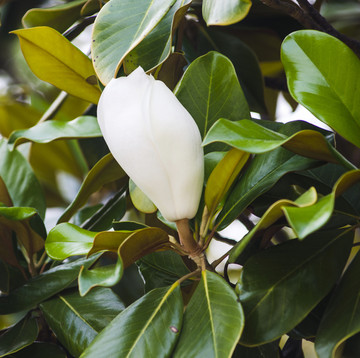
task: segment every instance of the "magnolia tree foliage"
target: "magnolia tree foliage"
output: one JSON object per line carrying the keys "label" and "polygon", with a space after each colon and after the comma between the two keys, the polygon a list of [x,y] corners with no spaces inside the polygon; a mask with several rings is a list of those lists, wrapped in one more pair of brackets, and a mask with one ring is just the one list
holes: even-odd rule
{"label": "magnolia tree foliage", "polygon": [[[1,1],[1,78],[3,85],[0,95],[0,357],[82,357],[86,358],[159,357],[262,357],[271,358],[316,357],[360,357],[360,263],[358,227],[360,215],[359,153],[360,141],[360,44],[357,40],[360,5],[357,1],[217,0],[136,0]],[[300,118],[285,124],[275,121],[279,94],[294,110],[301,104],[325,125],[320,128]],[[221,243],[226,250],[214,257],[214,243]],[[231,236],[224,228],[243,226]],[[68,184],[79,183],[76,192]]]}

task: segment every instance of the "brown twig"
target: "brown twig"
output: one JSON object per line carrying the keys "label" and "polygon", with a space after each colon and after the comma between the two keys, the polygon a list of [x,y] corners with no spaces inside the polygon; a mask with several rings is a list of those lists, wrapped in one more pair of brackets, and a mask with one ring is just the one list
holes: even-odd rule
{"label": "brown twig", "polygon": [[274,9],[282,11],[289,15],[299,22],[302,25],[306,28],[311,29],[316,29],[320,30],[320,29],[316,22],[303,11],[299,6],[294,3],[286,2],[279,0],[260,0],[262,3]]}
{"label": "brown twig", "polygon": [[337,38],[343,42],[353,50],[358,57],[360,57],[360,42],[346,36],[337,31],[318,11],[315,7],[308,2],[308,0],[298,0],[299,5],[303,8],[304,12],[310,16],[321,28],[322,31],[327,33]]}
{"label": "brown twig", "polygon": [[189,257],[193,259],[199,256],[202,251],[202,249],[198,244],[193,237],[192,233],[189,226],[189,220],[187,219],[182,219],[177,221],[176,222],[177,230],[178,232],[181,245],[182,245],[187,253],[188,253]]}
{"label": "brown twig", "polygon": [[261,0],[262,3],[270,7],[284,12],[299,22],[304,28],[318,30],[329,34],[337,38],[343,42],[353,50],[356,55],[360,58],[360,42],[344,35],[339,32],[321,15],[317,9],[306,0],[298,0],[299,6],[294,3],[287,2],[279,0]]}

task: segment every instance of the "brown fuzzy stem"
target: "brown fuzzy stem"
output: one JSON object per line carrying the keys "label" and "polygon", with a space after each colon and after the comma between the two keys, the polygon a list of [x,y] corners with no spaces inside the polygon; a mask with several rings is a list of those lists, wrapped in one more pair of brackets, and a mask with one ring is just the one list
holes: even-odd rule
{"label": "brown fuzzy stem", "polygon": [[176,222],[177,229],[179,236],[181,245],[182,245],[191,258],[194,258],[198,256],[202,251],[201,247],[198,244],[194,239],[191,231],[189,225],[189,220],[187,219],[182,219],[177,221]]}

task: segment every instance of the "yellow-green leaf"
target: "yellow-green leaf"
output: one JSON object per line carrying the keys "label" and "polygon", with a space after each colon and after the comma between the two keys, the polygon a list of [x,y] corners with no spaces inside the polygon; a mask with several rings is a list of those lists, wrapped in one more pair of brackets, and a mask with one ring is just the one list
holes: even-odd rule
{"label": "yellow-green leaf", "polygon": [[240,150],[234,148],[229,151],[221,161],[220,161],[212,172],[209,178],[206,186],[205,195],[205,202],[211,216],[212,215],[221,201],[222,200],[243,167],[249,158],[250,154]]}
{"label": "yellow-green leaf", "polygon": [[208,26],[213,25],[230,25],[240,21],[247,16],[252,4],[251,0],[220,0],[222,1],[214,0],[203,0],[202,10],[203,12],[203,16]]}
{"label": "yellow-green leaf", "polygon": [[129,187],[130,197],[132,202],[136,209],[140,211],[140,212],[149,213],[153,213],[157,211],[157,208],[147,196],[143,193],[139,187],[137,187],[135,183],[130,179],[129,182]]}
{"label": "yellow-green leaf", "polygon": [[88,78],[95,75],[91,60],[76,47],[58,32],[50,27],[41,26],[32,28],[16,30],[12,32],[18,36],[23,54],[30,68],[40,79],[50,83],[59,88],[75,96],[92,103],[97,103],[101,93],[98,86],[87,82]]}

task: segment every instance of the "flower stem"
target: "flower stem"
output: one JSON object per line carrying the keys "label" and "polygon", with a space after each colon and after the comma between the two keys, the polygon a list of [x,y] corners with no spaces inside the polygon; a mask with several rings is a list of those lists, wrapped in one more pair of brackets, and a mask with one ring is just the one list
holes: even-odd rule
{"label": "flower stem", "polygon": [[202,249],[194,239],[191,231],[189,225],[189,220],[187,219],[182,219],[177,221],[176,222],[177,229],[179,236],[181,245],[183,246],[185,250],[191,258],[194,258],[198,256],[202,251]]}

